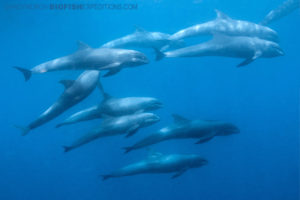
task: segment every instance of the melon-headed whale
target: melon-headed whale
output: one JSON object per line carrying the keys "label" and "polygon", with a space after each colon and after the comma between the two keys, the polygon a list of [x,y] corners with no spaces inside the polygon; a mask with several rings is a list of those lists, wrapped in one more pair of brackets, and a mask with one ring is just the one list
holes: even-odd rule
{"label": "melon-headed whale", "polygon": [[17,126],[23,130],[23,135],[26,135],[29,131],[38,127],[48,122],[64,112],[71,107],[75,105],[87,97],[94,90],[98,83],[100,75],[100,71],[96,70],[89,70],[84,72],[75,80],[63,80],[59,82],[64,85],[65,89],[63,93],[55,103],[53,104],[34,121],[27,126],[23,127]]}
{"label": "melon-headed whale", "polygon": [[172,179],[176,178],[180,176],[188,170],[201,167],[209,163],[208,161],[198,155],[192,154],[174,154],[166,155],[156,152],[149,155],[148,158],[132,164],[126,166],[107,175],[102,175],[104,181],[111,178],[130,176],[141,174],[157,174],[174,173]]}
{"label": "melon-headed whale", "polygon": [[212,40],[196,45],[190,46],[172,51],[168,51],[163,53],[156,49],[157,56],[156,59],[159,60],[165,57],[192,57],[213,56],[217,56],[239,58],[244,58],[244,61],[238,65],[238,67],[247,65],[259,58],[268,58],[280,56],[284,55],[283,51],[277,43],[270,41],[261,39],[256,37],[234,36],[235,37],[216,34]]}
{"label": "melon-headed whale", "polygon": [[172,40],[178,40],[190,37],[198,36],[203,35],[208,35],[221,34],[231,36],[240,36],[257,37],[262,39],[269,40],[276,42],[280,41],[279,40],[276,31],[272,30],[271,28],[267,27],[247,21],[237,20],[231,18],[225,14],[217,10],[216,11],[217,15],[217,19],[201,24],[195,25],[179,31],[173,34],[170,38]]}
{"label": "melon-headed whale", "polygon": [[170,35],[168,34],[163,33],[159,32],[149,32],[143,29],[139,28],[137,28],[135,32],[132,34],[127,35],[121,38],[116,39],[106,43],[102,45],[102,47],[107,48],[153,48],[160,49],[167,46],[170,48],[177,48],[185,46],[183,40],[175,40],[177,39],[172,40],[170,39]]}
{"label": "melon-headed whale", "polygon": [[212,139],[216,136],[225,136],[237,133],[239,133],[239,129],[233,124],[221,121],[207,120],[189,120],[181,116],[177,115],[173,115],[174,120],[174,124],[163,128],[143,139],[132,146],[124,148],[126,153],[137,149],[146,147],[163,141],[175,139],[199,139],[195,144],[200,144],[208,141]]}
{"label": "melon-headed whale", "polygon": [[94,140],[99,138],[104,137],[112,136],[122,134],[126,134],[126,137],[129,137],[133,135],[141,128],[146,127],[158,122],[160,119],[158,116],[152,113],[136,113],[138,114],[127,115],[119,117],[108,117],[108,116],[102,121],[100,125],[81,137],[77,140],[70,146],[64,146],[65,153],[73,149],[77,148]]}
{"label": "melon-headed whale", "polygon": [[273,22],[278,20],[289,14],[295,10],[299,8],[300,8],[300,0],[287,0],[281,5],[277,8],[273,10],[270,11],[265,17],[261,23],[263,25],[268,25]]}
{"label": "melon-headed whale", "polygon": [[32,73],[44,73],[53,71],[68,70],[109,70],[104,76],[110,76],[116,74],[124,68],[129,67],[133,67],[145,64],[149,62],[147,58],[143,53],[133,50],[120,49],[106,48],[97,48],[95,49],[79,41],[79,49],[74,53],[70,55],[62,57],[46,62],[36,66],[29,70],[24,68],[18,67],[14,67],[23,73],[26,81],[30,79]]}
{"label": "melon-headed whale", "polygon": [[72,115],[65,120],[61,123],[56,126],[59,127],[64,125],[73,124],[78,122],[96,119],[105,116],[110,116],[115,117],[119,116],[132,114],[140,112],[145,112],[154,110],[158,109],[162,107],[162,103],[158,99],[150,97],[133,97],[117,98],[113,97],[104,91],[101,84],[99,82],[99,87],[102,92],[104,98],[100,104],[91,107],[80,111]]}

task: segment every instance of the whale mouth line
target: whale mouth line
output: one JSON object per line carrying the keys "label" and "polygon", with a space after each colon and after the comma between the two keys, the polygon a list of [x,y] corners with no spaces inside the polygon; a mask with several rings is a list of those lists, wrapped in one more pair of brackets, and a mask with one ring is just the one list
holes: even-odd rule
{"label": "whale mouth line", "polygon": [[164,105],[160,102],[154,102],[156,103],[152,104],[154,108],[155,107],[162,108],[163,106]]}

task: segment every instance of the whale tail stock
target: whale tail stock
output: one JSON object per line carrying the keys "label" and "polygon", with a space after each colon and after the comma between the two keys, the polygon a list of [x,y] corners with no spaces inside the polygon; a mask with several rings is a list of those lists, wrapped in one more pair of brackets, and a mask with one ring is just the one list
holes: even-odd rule
{"label": "whale tail stock", "polygon": [[25,127],[17,125],[14,125],[14,127],[20,129],[22,131],[21,135],[24,136],[28,134],[30,130],[30,128],[29,127]]}
{"label": "whale tail stock", "polygon": [[72,147],[67,146],[63,146],[64,151],[65,153],[70,151],[71,149],[72,151]]}
{"label": "whale tail stock", "polygon": [[102,176],[102,181],[104,181],[112,177],[111,175],[100,175],[101,178]]}
{"label": "whale tail stock", "polygon": [[23,75],[25,79],[25,81],[27,81],[31,78],[32,72],[30,70],[16,66],[12,67],[14,68],[21,72]]}
{"label": "whale tail stock", "polygon": [[156,61],[158,61],[164,58],[165,56],[165,54],[163,52],[156,48],[154,48],[154,49],[156,56]]}
{"label": "whale tail stock", "polygon": [[123,147],[122,149],[124,150],[124,154],[126,154],[132,151],[134,149],[131,147]]}

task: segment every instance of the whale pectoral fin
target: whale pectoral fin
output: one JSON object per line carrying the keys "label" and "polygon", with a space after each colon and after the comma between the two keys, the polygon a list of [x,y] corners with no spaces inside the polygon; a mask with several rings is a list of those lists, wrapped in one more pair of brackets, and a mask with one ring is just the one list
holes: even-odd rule
{"label": "whale pectoral fin", "polygon": [[239,67],[246,66],[247,65],[254,61],[252,58],[249,58],[243,61],[243,62],[236,66]]}
{"label": "whale pectoral fin", "polygon": [[253,57],[249,58],[248,58],[238,65],[237,67],[241,67],[249,64],[258,58],[261,57],[262,53],[261,51],[256,51]]}
{"label": "whale pectoral fin", "polygon": [[166,56],[162,51],[156,48],[153,48],[155,52],[156,56],[155,60],[156,58],[156,61],[158,61],[162,59]]}
{"label": "whale pectoral fin", "polygon": [[174,174],[171,178],[174,179],[180,176],[187,171],[187,169],[183,169]]}
{"label": "whale pectoral fin", "polygon": [[62,80],[58,82],[61,83],[65,88],[66,89],[70,87],[74,84],[75,81],[73,80]]}
{"label": "whale pectoral fin", "polygon": [[104,100],[106,100],[112,98],[112,96],[110,94],[106,93],[100,81],[99,81],[97,85],[98,88],[103,96]]}
{"label": "whale pectoral fin", "polygon": [[194,144],[201,144],[209,141],[213,139],[213,137],[208,137],[201,139]]}
{"label": "whale pectoral fin", "polygon": [[130,137],[135,134],[138,130],[140,126],[137,124],[134,125],[134,126],[130,128],[127,132],[127,135],[125,136],[126,138]]}
{"label": "whale pectoral fin", "polygon": [[175,124],[185,124],[190,122],[190,120],[185,118],[186,117],[183,117],[177,114],[172,114],[173,120]]}
{"label": "whale pectoral fin", "polygon": [[110,69],[103,77],[108,77],[116,74],[121,71],[121,68],[112,68],[114,69]]}
{"label": "whale pectoral fin", "polygon": [[101,67],[100,70],[110,70],[114,68],[120,68],[118,67],[122,64],[118,62],[114,62],[116,63],[112,63],[108,65]]}

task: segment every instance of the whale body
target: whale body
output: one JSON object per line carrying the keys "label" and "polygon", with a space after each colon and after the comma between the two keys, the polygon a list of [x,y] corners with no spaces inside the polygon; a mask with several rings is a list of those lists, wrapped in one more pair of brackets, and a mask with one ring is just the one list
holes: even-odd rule
{"label": "whale body", "polygon": [[192,57],[213,56],[217,56],[239,58],[244,58],[244,61],[238,65],[238,67],[247,65],[249,64],[258,58],[268,58],[280,56],[284,55],[283,51],[278,44],[274,42],[253,37],[236,36],[236,37],[221,35],[215,35],[213,39],[207,42],[179,49],[172,51],[168,51],[163,53],[157,50],[156,49],[157,56],[156,60],[160,60],[164,57]]}
{"label": "whale body", "polygon": [[287,0],[281,5],[277,8],[273,10],[270,11],[265,17],[261,23],[263,25],[268,25],[275,21],[276,21],[291,13],[295,10],[300,8],[300,0]]}
{"label": "whale body", "polygon": [[136,163],[131,164],[113,172],[111,174],[103,175],[103,180],[106,180],[110,178],[122,177],[127,176],[131,176],[139,174],[154,174],[175,173],[171,178],[176,178],[180,176],[188,170],[194,168],[198,168],[207,164],[207,160],[197,155],[193,154],[174,154],[166,155],[156,152],[148,156],[148,158],[143,160]]}
{"label": "whale body", "polygon": [[100,125],[78,139],[70,146],[64,146],[65,153],[73,149],[77,148],[94,140],[99,138],[112,136],[122,134],[126,134],[126,137],[130,137],[136,133],[140,128],[146,127],[158,122],[160,119],[158,116],[152,113],[139,113],[137,114],[127,115],[119,117],[108,117],[102,121]]}
{"label": "whale body", "polygon": [[79,49],[73,54],[55,59],[41,64],[36,66],[29,70],[24,68],[18,67],[14,67],[18,70],[23,73],[26,81],[30,79],[32,73],[43,73],[55,71],[68,70],[109,70],[104,76],[110,76],[116,74],[124,68],[129,67],[133,67],[145,64],[149,62],[147,58],[143,53],[133,50],[120,49],[104,48],[98,48],[94,49],[83,43],[79,43]]}
{"label": "whale body", "polygon": [[89,108],[80,111],[72,115],[66,119],[61,123],[56,126],[60,127],[65,125],[72,124],[84,121],[91,120],[108,116],[115,117],[125,115],[150,111],[158,109],[162,107],[162,103],[155,98],[149,97],[134,97],[116,98],[105,92],[102,85],[99,80],[98,86],[103,96],[103,100],[99,105],[95,105]]}
{"label": "whale body", "polygon": [[133,114],[139,112],[155,110],[161,107],[162,105],[156,98],[148,97],[134,97],[116,98],[109,96],[104,99],[100,104],[91,107],[80,111],[72,115],[65,120],[61,123],[56,126],[59,127],[64,125],[77,123],[79,122],[101,118],[104,116],[110,116],[115,117],[125,115]]}
{"label": "whale body", "polygon": [[212,139],[216,136],[224,136],[239,133],[239,129],[234,125],[230,123],[220,121],[208,120],[189,120],[181,116],[177,115],[173,115],[174,120],[174,124],[163,128],[143,139],[138,142],[132,146],[124,148],[126,153],[130,152],[130,151],[142,148],[158,143],[168,140],[177,139],[198,139],[197,144],[201,144],[208,141]]}
{"label": "whale body", "polygon": [[106,43],[102,45],[102,47],[107,48],[153,48],[160,49],[166,46],[170,48],[176,48],[183,47],[185,43],[181,40],[175,40],[169,39],[171,35],[159,32],[149,32],[140,28],[139,28],[132,34],[130,34],[125,36]]}
{"label": "whale body", "polygon": [[100,75],[100,71],[94,70],[89,70],[91,71],[86,71],[81,74],[75,81],[71,80],[63,80],[59,82],[64,85],[65,89],[63,93],[56,102],[52,105],[35,120],[25,127],[16,126],[22,129],[24,135],[26,135],[29,131],[38,127],[48,122],[61,114],[87,97],[94,90],[98,83]]}
{"label": "whale body", "polygon": [[204,35],[208,35],[221,34],[231,36],[240,36],[257,37],[263,39],[272,41],[279,42],[278,35],[275,31],[268,27],[246,21],[238,20],[233,19],[228,16],[220,11],[216,10],[217,15],[217,19],[201,24],[195,25],[179,31],[173,34],[170,39],[174,40],[178,40],[186,38]]}

